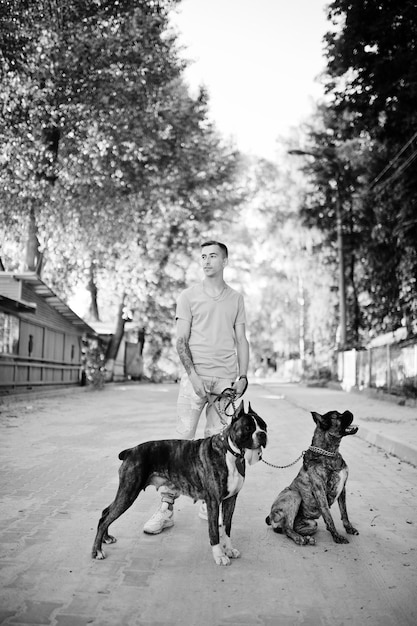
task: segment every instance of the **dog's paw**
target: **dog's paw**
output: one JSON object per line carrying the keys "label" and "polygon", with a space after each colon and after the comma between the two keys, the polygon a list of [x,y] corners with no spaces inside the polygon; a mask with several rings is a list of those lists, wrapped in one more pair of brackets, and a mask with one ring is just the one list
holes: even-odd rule
{"label": "dog's paw", "polygon": [[219,543],[218,545],[212,546],[212,551],[214,560],[217,565],[223,566],[227,566],[231,563],[230,559],[228,555],[224,553],[222,548]]}
{"label": "dog's paw", "polygon": [[304,539],[305,539],[304,544],[307,545],[315,545],[316,543],[315,538],[310,536],[305,536]]}
{"label": "dog's paw", "polygon": [[101,550],[97,550],[97,551],[92,553],[92,558],[98,560],[104,560],[106,557],[105,552]]}
{"label": "dog's paw", "polygon": [[314,538],[308,535],[300,535],[295,537],[294,538],[294,542],[298,545],[315,545],[315,543],[316,543]]}
{"label": "dog's paw", "polygon": [[349,540],[345,537],[342,535],[336,533],[334,534],[333,535],[333,539],[336,543],[343,544],[348,544],[349,542]]}
{"label": "dog's paw", "polygon": [[291,536],[291,537],[296,544],[299,545],[305,545],[308,543],[307,538],[307,537],[293,533],[295,534]]}
{"label": "dog's paw", "polygon": [[110,544],[118,542],[117,541],[117,540],[114,536],[108,535],[103,538],[103,542],[106,544]]}
{"label": "dog's paw", "polygon": [[222,566],[228,566],[231,564],[231,560],[230,559],[227,555],[224,554],[214,559],[216,564]]}
{"label": "dog's paw", "polygon": [[350,525],[348,526],[346,526],[345,529],[348,534],[355,535],[359,535],[359,531],[352,526]]}
{"label": "dog's paw", "polygon": [[230,548],[225,550],[226,555],[232,559],[235,559],[240,558],[241,554],[240,551],[234,548]]}
{"label": "dog's paw", "polygon": [[240,553],[238,549],[233,548],[230,537],[229,537],[225,534],[221,537],[221,541],[220,545],[224,553],[225,554],[229,557],[233,559],[240,558]]}

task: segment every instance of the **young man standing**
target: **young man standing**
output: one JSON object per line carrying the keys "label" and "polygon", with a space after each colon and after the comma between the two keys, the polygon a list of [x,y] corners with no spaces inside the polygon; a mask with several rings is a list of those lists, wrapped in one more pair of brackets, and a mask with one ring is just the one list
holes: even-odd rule
{"label": "young man standing", "polygon": [[[245,311],[243,296],[226,284],[223,277],[224,270],[228,262],[228,251],[225,244],[215,241],[207,241],[201,245],[201,263],[204,274],[203,282],[184,290],[179,296],[176,309],[177,335],[176,348],[186,373],[181,377],[177,406],[177,435],[183,439],[193,439],[195,434],[202,411],[208,402],[207,396],[212,400],[225,389],[233,386],[236,399],[246,391],[249,348],[245,328]],[[173,525],[173,503],[178,494],[166,487],[161,487],[161,504],[157,511],[144,526],[144,532],[151,534],[159,534],[163,529]],[[226,424],[212,405],[206,408],[206,424],[204,434],[207,437],[220,432]],[[204,502],[200,508],[199,516],[207,520]]]}

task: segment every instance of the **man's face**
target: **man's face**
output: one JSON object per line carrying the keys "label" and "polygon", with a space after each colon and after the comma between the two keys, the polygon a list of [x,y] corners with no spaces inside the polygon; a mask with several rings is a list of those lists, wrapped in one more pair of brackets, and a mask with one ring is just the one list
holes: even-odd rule
{"label": "man's face", "polygon": [[222,272],[227,263],[227,259],[223,257],[222,251],[219,246],[215,245],[210,245],[202,248],[201,251],[201,262],[205,275],[211,277],[216,275]]}

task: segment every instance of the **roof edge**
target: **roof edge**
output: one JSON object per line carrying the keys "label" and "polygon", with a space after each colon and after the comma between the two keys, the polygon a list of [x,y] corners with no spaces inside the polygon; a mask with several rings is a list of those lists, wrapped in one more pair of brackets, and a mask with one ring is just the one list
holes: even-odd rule
{"label": "roof edge", "polygon": [[76,327],[82,327],[87,334],[97,337],[97,332],[84,320],[79,316],[44,282],[36,272],[2,272],[3,275],[9,276],[28,285],[31,289],[59,314]]}

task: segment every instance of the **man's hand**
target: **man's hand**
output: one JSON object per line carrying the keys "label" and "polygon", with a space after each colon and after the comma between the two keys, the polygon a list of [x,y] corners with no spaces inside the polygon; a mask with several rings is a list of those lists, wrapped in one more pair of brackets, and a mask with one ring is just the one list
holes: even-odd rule
{"label": "man's hand", "polygon": [[236,399],[242,396],[245,392],[247,388],[248,384],[247,378],[245,377],[244,377],[237,380],[234,385],[234,389],[236,393]]}
{"label": "man's hand", "polygon": [[203,382],[199,375],[193,370],[189,375],[190,382],[191,382],[194,390],[197,395],[202,398],[206,398],[206,390]]}

